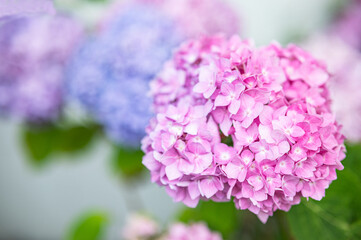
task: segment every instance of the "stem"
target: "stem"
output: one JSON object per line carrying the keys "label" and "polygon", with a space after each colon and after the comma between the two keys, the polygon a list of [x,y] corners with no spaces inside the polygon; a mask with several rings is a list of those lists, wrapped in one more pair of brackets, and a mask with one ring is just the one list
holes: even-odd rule
{"label": "stem", "polygon": [[138,212],[145,209],[140,196],[138,192],[138,188],[137,185],[130,182],[125,182],[125,184],[121,183],[122,186],[125,191],[123,191],[125,201],[127,208],[128,209],[135,212]]}
{"label": "stem", "polygon": [[286,215],[286,213],[282,211],[276,211],[274,215],[275,220],[277,224],[280,236],[281,239],[288,240],[294,239],[294,237],[292,236]]}

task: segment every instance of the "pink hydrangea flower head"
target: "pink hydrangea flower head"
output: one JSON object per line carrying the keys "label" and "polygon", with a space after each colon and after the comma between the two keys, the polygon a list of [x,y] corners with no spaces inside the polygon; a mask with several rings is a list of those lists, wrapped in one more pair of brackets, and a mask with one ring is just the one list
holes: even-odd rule
{"label": "pink hydrangea flower head", "polygon": [[181,223],[177,223],[170,226],[170,227],[167,234],[161,239],[164,240],[191,240],[195,239],[200,240],[222,240],[222,237],[217,233],[211,232],[205,224],[201,223],[197,223],[189,225],[188,226]]}
{"label": "pink hydrangea flower head", "polygon": [[134,214],[132,215],[131,215],[122,231],[122,238],[125,240],[138,240],[150,238],[155,235],[159,234],[160,230],[159,226],[158,226],[157,222],[156,222],[150,218],[144,215],[138,214]]}
{"label": "pink hydrangea flower head", "polygon": [[320,200],[325,194],[325,190],[336,177],[336,169],[343,169],[341,162],[345,156],[344,138],[340,131],[340,127],[331,113],[329,93],[326,84],[330,77],[325,65],[313,58],[309,53],[294,45],[283,48],[277,42],[264,47],[257,48],[249,41],[242,40],[236,36],[229,39],[221,36],[201,38],[183,43],[156,78],[151,84],[151,93],[154,99],[154,108],[157,113],[147,129],[148,135],[143,139],[142,148],[146,154],[143,160],[144,165],[150,170],[153,181],[166,188],[169,195],[176,201],[180,201],[193,208],[201,200],[229,201],[233,198],[237,209],[247,209],[256,214],[264,222],[278,209],[287,211],[303,197]]}

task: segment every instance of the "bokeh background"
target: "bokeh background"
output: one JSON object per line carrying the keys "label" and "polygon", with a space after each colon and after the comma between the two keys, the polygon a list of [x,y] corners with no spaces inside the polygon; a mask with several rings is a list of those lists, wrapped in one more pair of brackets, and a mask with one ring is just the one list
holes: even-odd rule
{"label": "bokeh background", "polygon": [[[173,218],[175,213],[184,205],[174,203],[164,190],[148,181],[149,176],[140,177],[136,181],[120,180],[109,163],[113,154],[113,146],[103,138],[96,138],[83,150],[78,152],[70,157],[66,154],[59,154],[52,157],[51,162],[41,167],[34,167],[29,161],[27,155],[24,151],[23,132],[23,125],[19,122],[0,118],[0,239],[63,239],[76,219],[83,214],[92,211],[103,211],[109,213],[110,225],[106,233],[106,239],[119,239],[121,226],[125,223],[128,214],[135,210],[140,206],[159,220],[164,223]],[[257,45],[266,44],[275,39],[283,44],[300,41],[306,37],[324,28],[330,21],[336,11],[346,2],[335,0],[272,0],[226,0],[241,17],[241,30],[243,37],[250,37],[254,39]],[[60,0],[54,1],[58,9],[69,11],[89,27],[93,26],[103,15],[111,1]],[[75,106],[68,114],[73,115],[79,114]]]}

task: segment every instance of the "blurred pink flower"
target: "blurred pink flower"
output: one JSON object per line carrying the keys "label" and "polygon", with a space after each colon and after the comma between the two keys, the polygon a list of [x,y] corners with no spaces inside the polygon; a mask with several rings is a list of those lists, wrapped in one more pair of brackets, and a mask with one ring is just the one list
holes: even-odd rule
{"label": "blurred pink flower", "polygon": [[351,4],[347,5],[341,13],[339,17],[331,27],[331,32],[337,36],[341,38],[347,43],[361,51],[361,0],[351,0]]}
{"label": "blurred pink flower", "polygon": [[148,217],[144,215],[138,214],[131,215],[122,231],[122,239],[127,240],[189,240],[223,240],[220,234],[211,231],[205,224],[200,222],[187,225],[182,223],[174,223],[169,226],[169,228],[164,231],[160,229],[159,225],[155,221]]}
{"label": "blurred pink flower", "polygon": [[176,223],[171,226],[168,232],[162,240],[216,240],[220,240],[222,239],[220,235],[216,233],[211,232],[207,227],[206,225],[202,223],[198,223],[192,224],[188,226],[184,224],[180,223]]}
{"label": "blurred pink flower", "polygon": [[240,27],[239,24],[240,21],[237,15],[231,7],[221,0],[181,0],[183,1],[175,0],[136,0],[136,1],[153,5],[157,5],[157,8],[164,12],[169,17],[179,24],[182,32],[189,37],[198,37],[202,35],[206,35],[222,33],[230,36],[238,32]]}
{"label": "blurred pink flower", "polygon": [[[361,141],[361,93],[355,89],[361,89],[361,52],[343,41],[340,37],[326,32],[324,35],[320,35],[314,36],[305,43],[305,47],[310,51],[318,58],[326,63],[332,76],[329,85],[332,102],[332,110],[336,113],[336,118],[343,126],[342,130],[348,140],[352,142],[357,142]],[[312,138],[311,142],[317,145],[321,144],[317,140],[317,138]]]}
{"label": "blurred pink flower", "polygon": [[122,231],[122,239],[127,240],[140,240],[150,238],[160,233],[160,230],[158,225],[155,221],[148,217],[144,215],[138,214],[134,214],[129,217],[125,226]]}

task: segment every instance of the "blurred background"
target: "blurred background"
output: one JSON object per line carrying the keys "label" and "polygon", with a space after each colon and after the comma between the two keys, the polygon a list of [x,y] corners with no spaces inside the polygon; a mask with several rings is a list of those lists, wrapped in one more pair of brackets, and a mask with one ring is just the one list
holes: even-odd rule
{"label": "blurred background", "polygon": [[[0,119],[0,239],[64,239],[79,217],[90,212],[105,212],[109,226],[106,231],[104,239],[120,239],[120,232],[130,212],[142,209],[154,216],[158,220],[163,223],[175,218],[176,214],[183,205],[179,203],[175,204],[162,188],[150,182],[148,173],[133,176],[131,180],[118,174],[114,162],[114,145],[97,130],[98,126],[85,127],[84,134],[88,136],[76,151],[69,153],[65,151],[47,157],[46,164],[35,164],[29,159],[33,155],[27,149],[34,134],[24,124],[20,119],[10,119],[6,117]],[[307,37],[323,30],[331,22],[335,15],[346,2],[334,0],[272,0],[225,0],[239,16],[239,33],[246,38],[253,38],[258,46],[276,40],[284,44],[303,41]],[[58,11],[68,12],[85,25],[86,31],[94,28],[99,22],[104,21],[104,16],[113,2],[109,0],[56,0],[55,5]],[[71,116],[71,122],[80,123],[84,126],[85,113],[76,104],[68,107],[65,112],[65,116]],[[70,137],[78,135],[77,129],[68,131]]]}

